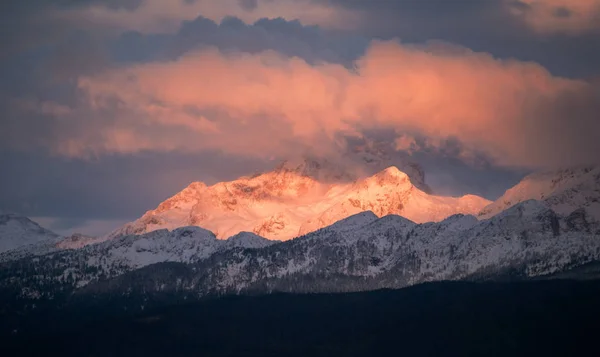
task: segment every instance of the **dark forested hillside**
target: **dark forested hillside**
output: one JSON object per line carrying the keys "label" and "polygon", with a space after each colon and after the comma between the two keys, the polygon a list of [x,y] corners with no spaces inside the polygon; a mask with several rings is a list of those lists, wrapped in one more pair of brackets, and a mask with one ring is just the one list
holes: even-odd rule
{"label": "dark forested hillside", "polygon": [[399,290],[386,290],[362,293],[297,295],[279,294],[262,296],[224,297],[187,304],[167,305],[137,314],[129,314],[120,310],[121,302],[116,299],[99,307],[72,306],[68,309],[23,317],[19,331],[10,330],[5,320],[2,338],[3,356],[261,356],[378,356],[383,355],[424,356],[563,356],[596,353],[598,348],[595,341],[600,312],[600,281],[566,281],[553,280],[510,283],[432,283]]}

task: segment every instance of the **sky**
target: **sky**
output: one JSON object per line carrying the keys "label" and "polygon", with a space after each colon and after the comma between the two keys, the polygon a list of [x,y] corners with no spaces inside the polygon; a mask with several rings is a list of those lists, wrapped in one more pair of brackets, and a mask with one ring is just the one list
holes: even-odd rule
{"label": "sky", "polygon": [[139,216],[194,181],[213,183],[267,170],[284,159],[308,155],[337,160],[353,148],[354,143],[390,148],[387,154],[419,162],[434,193],[453,195],[472,193],[495,199],[529,172],[599,162],[600,141],[600,0],[56,0],[3,1],[0,15],[0,210],[25,214],[58,233],[103,234]]}

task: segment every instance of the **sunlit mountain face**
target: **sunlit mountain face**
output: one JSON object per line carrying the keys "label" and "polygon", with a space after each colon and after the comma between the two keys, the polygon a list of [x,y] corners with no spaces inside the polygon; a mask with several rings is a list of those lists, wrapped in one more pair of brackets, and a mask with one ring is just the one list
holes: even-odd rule
{"label": "sunlit mountain face", "polygon": [[[0,20],[7,35],[0,39],[0,335],[20,348],[64,343],[64,336],[81,336],[81,355],[121,355],[130,350],[109,343],[98,347],[78,326],[110,327],[109,316],[126,321],[140,313],[148,314],[132,336],[165,316],[176,331],[207,331],[193,328],[171,307],[187,302],[202,310],[206,300],[245,295],[340,293],[339,299],[323,295],[307,303],[293,294],[274,298],[277,307],[300,305],[299,310],[354,301],[391,308],[381,319],[359,315],[362,326],[346,323],[344,309],[332,310],[339,325],[327,325],[326,313],[317,324],[351,337],[331,340],[319,335],[292,342],[286,334],[268,334],[271,340],[232,338],[240,316],[197,315],[202,323],[220,319],[214,341],[200,347],[182,337],[180,350],[136,349],[161,354],[224,355],[353,355],[344,346],[361,355],[390,354],[369,344],[389,332],[403,347],[420,340],[386,317],[417,311],[430,286],[436,294],[439,321],[420,313],[411,326],[463,321],[476,349],[423,348],[422,355],[516,355],[532,346],[521,341],[538,340],[554,315],[596,294],[600,251],[600,66],[600,0],[391,0],[387,1],[315,0],[72,0],[32,0],[0,4]],[[489,321],[463,319],[466,306],[480,307],[493,294],[503,298],[480,311]],[[41,334],[55,316],[65,316],[61,334]],[[574,338],[545,350],[544,355],[573,350]],[[484,338],[476,333],[501,326],[498,340]],[[235,300],[252,310],[265,308],[261,300]],[[593,280],[588,284],[538,283],[556,279]],[[505,304],[535,313],[514,317]],[[579,290],[574,295],[557,295],[563,285]],[[381,289],[410,289],[384,295],[372,292]],[[544,312],[539,296],[556,305]],[[172,330],[158,328],[154,333],[171,337]],[[273,320],[267,316],[253,326],[269,325]],[[407,348],[404,354],[419,355],[418,350]],[[459,335],[462,328],[444,328]],[[227,353],[213,346],[229,345]],[[558,341],[560,334],[543,336]],[[451,296],[465,298],[460,305]]]}
{"label": "sunlit mountain face", "polygon": [[430,195],[413,185],[409,176],[395,167],[389,167],[373,176],[361,179],[353,179],[352,175],[341,171],[335,171],[325,163],[307,160],[297,166],[287,163],[270,172],[253,177],[240,179],[230,182],[219,183],[210,187],[200,182],[192,184],[137,220],[113,232],[108,239],[123,235],[140,234],[163,228],[171,229],[182,226],[196,225],[211,229],[221,239],[243,231],[249,231],[270,239],[287,240],[316,230],[332,224],[351,215],[365,211],[372,211],[379,217],[391,214],[398,214],[420,223],[441,220],[453,214],[476,214],[491,201],[472,195],[454,198]]}

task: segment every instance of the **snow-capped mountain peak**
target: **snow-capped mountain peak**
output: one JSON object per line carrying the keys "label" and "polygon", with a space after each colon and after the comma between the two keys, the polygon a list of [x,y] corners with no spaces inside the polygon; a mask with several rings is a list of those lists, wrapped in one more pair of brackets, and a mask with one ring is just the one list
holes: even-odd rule
{"label": "snow-capped mountain peak", "polygon": [[9,213],[2,213],[0,216],[0,253],[3,252],[20,248],[44,242],[56,241],[59,236],[56,234],[40,226],[40,225],[26,217],[17,214]]}
{"label": "snow-capped mountain peak", "polygon": [[600,220],[600,167],[592,166],[570,168],[536,173],[529,175],[516,185],[508,190],[497,200],[482,210],[478,216],[483,219],[491,217],[517,204],[531,199],[541,201],[558,213],[563,215],[567,215],[580,208],[584,208],[593,219]]}
{"label": "snow-capped mountain peak", "polygon": [[362,227],[379,219],[377,215],[371,211],[364,211],[338,221],[331,225],[326,228],[332,230],[339,232],[344,232],[353,230]]}
{"label": "snow-capped mountain peak", "polygon": [[149,211],[139,219],[126,225],[110,235],[107,239],[130,234],[140,234],[163,228],[169,229],[191,225],[201,226],[214,232],[220,239],[245,231],[274,240],[287,240],[332,224],[345,218],[364,211],[372,211],[378,218],[390,214],[398,214],[416,222],[438,221],[457,213],[475,214],[491,202],[480,197],[470,196],[457,198],[430,195],[413,185],[409,176],[393,165],[369,177],[353,180],[338,166],[326,161],[306,159],[297,162],[287,161],[273,171],[250,177],[242,177],[237,180],[207,186],[201,183],[194,183],[159,205],[157,209]]}
{"label": "snow-capped mountain peak", "polygon": [[257,248],[262,248],[269,245],[273,244],[273,242],[266,239],[251,232],[241,232],[229,238],[225,241],[228,247]]}
{"label": "snow-capped mountain peak", "polygon": [[456,213],[475,214],[491,202],[481,197],[471,195],[460,197],[447,197],[430,195],[413,185],[410,179],[406,174],[395,167],[388,168],[366,179],[358,180],[345,192],[344,196],[319,215],[306,221],[300,228],[300,234],[305,234],[321,227],[330,225],[339,220],[357,213],[369,210],[374,212],[379,217],[390,215],[400,215],[416,223],[422,223],[432,221],[440,221]]}
{"label": "snow-capped mountain peak", "polygon": [[403,184],[407,189],[413,186],[411,181],[408,175],[399,170],[396,166],[391,166],[373,176],[374,179],[378,180],[378,183],[383,184],[391,184],[398,185]]}

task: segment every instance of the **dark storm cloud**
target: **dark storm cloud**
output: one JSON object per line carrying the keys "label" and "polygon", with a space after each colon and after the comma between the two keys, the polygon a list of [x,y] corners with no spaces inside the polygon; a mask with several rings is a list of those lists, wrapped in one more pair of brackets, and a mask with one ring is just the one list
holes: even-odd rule
{"label": "dark storm cloud", "polygon": [[113,9],[134,10],[145,0],[28,0],[26,1],[3,1],[0,5],[0,45],[2,49],[0,53],[0,61],[11,55],[36,46],[44,46],[55,41],[60,41],[62,36],[66,36],[73,31],[73,24],[63,21],[52,16],[52,11],[58,10],[79,8],[97,4],[103,4]]}
{"label": "dark storm cloud", "polygon": [[[577,77],[590,77],[599,73],[598,64],[600,60],[600,31],[539,33],[521,18],[511,13],[511,8],[519,8],[526,12],[531,10],[529,5],[522,1],[492,0],[463,0],[457,1],[435,0],[374,0],[370,1],[352,0],[314,0],[358,11],[362,20],[357,27],[358,32],[376,37],[387,38],[399,37],[403,41],[417,43],[437,39],[459,44],[474,50],[488,52],[499,57],[539,62],[556,74]],[[559,16],[563,16],[570,11],[568,7],[559,7],[555,8]],[[596,24],[592,28],[600,29],[600,16],[587,20]],[[584,0],[584,2],[595,2],[600,10],[600,2],[593,0]],[[572,4],[567,0],[563,0],[564,5]]]}
{"label": "dark storm cloud", "polygon": [[44,41],[43,45],[23,48],[19,51],[0,60],[1,91],[9,95],[26,95],[41,98],[67,92],[63,100],[68,101],[73,97],[73,86],[77,78],[127,63],[161,61],[172,60],[190,51],[214,46],[224,51],[235,51],[253,53],[269,50],[273,50],[289,56],[296,56],[312,63],[322,61],[347,64],[363,54],[369,42],[367,38],[361,36],[328,32],[314,26],[305,26],[296,21],[288,21],[281,19],[262,19],[253,24],[248,25],[236,18],[231,17],[217,23],[200,15],[196,20],[183,22],[179,30],[172,34],[147,34],[131,31],[112,37],[107,37],[87,29],[69,28],[51,41]]}
{"label": "dark storm cloud", "polygon": [[255,53],[267,50],[274,50],[288,56],[297,56],[310,62],[323,61],[338,63],[348,63],[363,54],[370,41],[366,38],[357,35],[327,32],[315,26],[306,26],[297,21],[287,21],[281,18],[273,19],[262,19],[249,25],[234,17],[225,18],[219,23],[201,16],[194,20],[184,22],[179,31],[173,34],[144,34],[137,32],[128,32],[121,35],[111,46],[112,53],[117,60],[126,61],[140,61],[167,60],[176,58],[188,52],[208,47],[216,47],[224,51],[239,51],[249,53]]}

